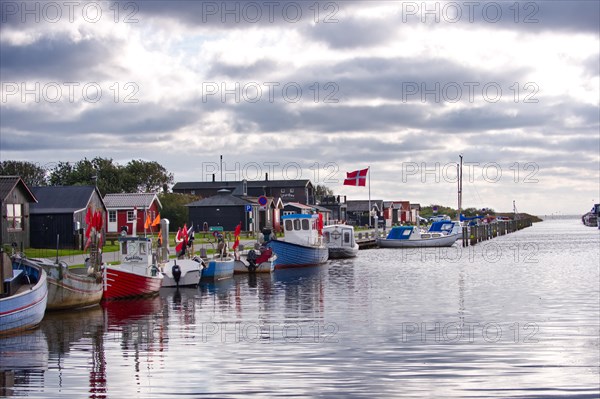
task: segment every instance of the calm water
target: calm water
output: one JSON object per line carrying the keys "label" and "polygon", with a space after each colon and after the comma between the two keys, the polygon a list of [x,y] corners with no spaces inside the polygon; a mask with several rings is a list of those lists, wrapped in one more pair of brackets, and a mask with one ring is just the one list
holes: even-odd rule
{"label": "calm water", "polygon": [[600,232],[583,226],[578,219],[547,221],[463,251],[459,248],[414,250],[362,250],[356,260],[330,262],[322,267],[276,272],[273,276],[241,277],[214,285],[203,285],[197,289],[165,290],[157,298],[117,302],[84,311],[47,314],[40,328],[28,334],[0,340],[0,394],[41,398],[73,398],[274,397],[445,397],[598,398],[599,392],[600,276]]}

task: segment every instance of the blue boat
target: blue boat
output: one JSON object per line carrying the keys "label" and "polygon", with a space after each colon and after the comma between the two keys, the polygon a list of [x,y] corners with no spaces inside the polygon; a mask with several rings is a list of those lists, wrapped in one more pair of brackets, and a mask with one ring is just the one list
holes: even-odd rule
{"label": "blue boat", "polygon": [[208,259],[204,259],[205,267],[202,271],[201,281],[215,281],[234,277],[233,276],[234,270],[234,259],[230,257],[222,257],[224,258],[217,257],[219,258]]}
{"label": "blue boat", "polygon": [[43,319],[46,308],[48,296],[47,276],[45,271],[39,266],[14,262],[10,260],[6,254],[2,253],[0,263],[0,273],[3,284],[0,290],[0,335],[15,333],[36,327]]}
{"label": "blue boat", "polygon": [[329,257],[329,251],[322,241],[321,222],[318,215],[310,214],[292,214],[290,215],[284,215],[282,218],[284,228],[285,240],[277,240],[273,239],[267,243],[268,247],[272,248],[277,257],[274,265],[275,269],[291,268],[318,265],[326,262]]}

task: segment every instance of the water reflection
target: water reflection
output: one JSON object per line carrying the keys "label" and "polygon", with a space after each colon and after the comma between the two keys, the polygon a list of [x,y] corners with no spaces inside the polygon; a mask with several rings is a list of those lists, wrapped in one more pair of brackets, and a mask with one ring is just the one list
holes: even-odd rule
{"label": "water reflection", "polygon": [[44,374],[48,367],[48,362],[49,352],[47,339],[43,331],[39,328],[19,335],[8,336],[0,338],[0,396],[11,396],[15,393],[14,386],[27,386],[33,389],[41,389],[44,385]]}

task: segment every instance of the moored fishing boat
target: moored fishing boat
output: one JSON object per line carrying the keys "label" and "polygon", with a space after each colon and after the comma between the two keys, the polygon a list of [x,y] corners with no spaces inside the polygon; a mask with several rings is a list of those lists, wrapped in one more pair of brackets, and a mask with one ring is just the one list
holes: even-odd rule
{"label": "moored fishing boat", "polygon": [[195,257],[191,259],[173,259],[161,266],[163,276],[162,287],[173,287],[196,286],[200,281],[204,266],[204,262],[201,258]]}
{"label": "moored fishing boat", "polygon": [[13,262],[15,263],[41,267],[45,270],[47,275],[48,297],[46,309],[51,310],[68,309],[96,305],[101,301],[103,293],[103,280],[100,272],[94,272],[93,268],[87,268],[85,267],[70,269],[64,261],[54,262],[48,259],[26,258],[18,256],[13,256]]}
{"label": "moored fishing boat", "polygon": [[45,312],[48,295],[47,276],[45,271],[40,266],[13,262],[3,251],[0,255],[0,276],[3,283],[0,289],[0,335],[15,333],[33,328],[39,324],[43,318]]}
{"label": "moored fishing boat", "polygon": [[403,248],[426,247],[449,247],[453,245],[460,236],[460,234],[444,234],[440,232],[430,232],[422,233],[417,226],[396,226],[391,229],[386,238],[378,238],[377,241],[378,246],[382,248]]}
{"label": "moored fishing boat", "polygon": [[273,252],[271,248],[261,247],[261,248],[235,253],[234,274],[252,273],[269,273],[273,271],[277,257]]}
{"label": "moored fishing boat", "polygon": [[107,300],[130,297],[156,295],[159,291],[163,280],[163,276],[155,262],[153,262],[152,247],[152,243],[150,238],[134,236],[134,237],[119,237],[120,251],[119,250],[121,263],[117,265],[106,265],[104,276],[104,292],[103,299]]}
{"label": "moored fishing boat", "polygon": [[280,240],[272,239],[266,244],[277,254],[277,258],[275,262],[275,269],[299,267],[318,265],[326,262],[329,258],[329,253],[328,248],[322,243],[322,221],[320,215],[298,214],[292,214],[282,216],[284,228],[285,240]]}
{"label": "moored fishing boat", "polygon": [[354,238],[354,230],[353,226],[347,225],[330,225],[323,228],[323,234],[325,245],[327,246],[329,253],[329,258],[349,258],[357,256],[359,247]]}

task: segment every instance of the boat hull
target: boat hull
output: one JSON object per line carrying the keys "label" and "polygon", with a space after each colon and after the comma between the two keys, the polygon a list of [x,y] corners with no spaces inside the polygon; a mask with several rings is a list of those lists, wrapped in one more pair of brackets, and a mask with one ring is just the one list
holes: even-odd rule
{"label": "boat hull", "polygon": [[241,259],[239,260],[235,260],[234,267],[234,274],[261,273],[271,273],[274,269],[274,261],[266,261],[259,264],[254,271],[251,271],[250,272],[248,262]]}
{"label": "boat hull", "polygon": [[330,246],[328,247],[329,253],[329,259],[339,259],[356,257],[358,253],[359,247],[357,243],[354,247],[334,247]]}
{"label": "boat hull", "polygon": [[206,266],[202,272],[202,281],[214,281],[221,280],[233,277],[234,269],[234,263],[235,263],[233,258],[227,258],[222,260],[220,259],[213,259],[205,260]]}
{"label": "boat hull", "polygon": [[29,275],[31,280],[36,281],[31,288],[27,287],[23,290],[19,290],[16,294],[0,299],[0,335],[15,333],[36,327],[43,319],[46,308],[48,296],[47,274],[41,267],[28,265],[18,265],[13,261],[13,270],[19,268]]}
{"label": "boat hull", "polygon": [[88,274],[87,268],[83,268],[69,269],[67,265],[63,262],[57,264],[47,259],[26,259],[18,259],[17,262],[29,263],[44,268],[47,274],[48,291],[47,310],[57,310],[91,306],[98,304],[102,298],[103,292],[103,280],[101,274],[93,275]]}
{"label": "boat hull", "polygon": [[176,260],[176,262],[182,272],[178,282],[174,279],[172,269],[175,264],[175,262],[171,261],[164,265],[162,275],[163,273],[162,287],[176,287],[195,286],[199,284],[202,274],[202,263],[189,259]]}
{"label": "boat hull", "polygon": [[274,250],[272,251],[277,254],[277,258],[274,264],[275,270],[279,269],[301,267],[318,265],[326,262],[329,258],[329,250],[324,246],[303,246],[298,244],[286,242],[281,240],[272,240],[267,245]]}
{"label": "boat hull", "polygon": [[158,294],[162,283],[163,278],[162,274],[158,273],[154,276],[141,275],[120,267],[118,266],[107,266],[105,271],[103,300],[109,300],[140,296],[150,296]]}
{"label": "boat hull", "polygon": [[61,279],[48,278],[48,297],[47,310],[57,310],[91,306],[99,304],[103,295],[103,280],[101,276],[96,277],[92,276],[80,276],[70,272]]}
{"label": "boat hull", "polygon": [[407,248],[430,247],[450,247],[456,242],[459,237],[459,234],[454,234],[450,235],[443,235],[438,237],[423,239],[396,239],[378,238],[377,243],[380,248]]}

